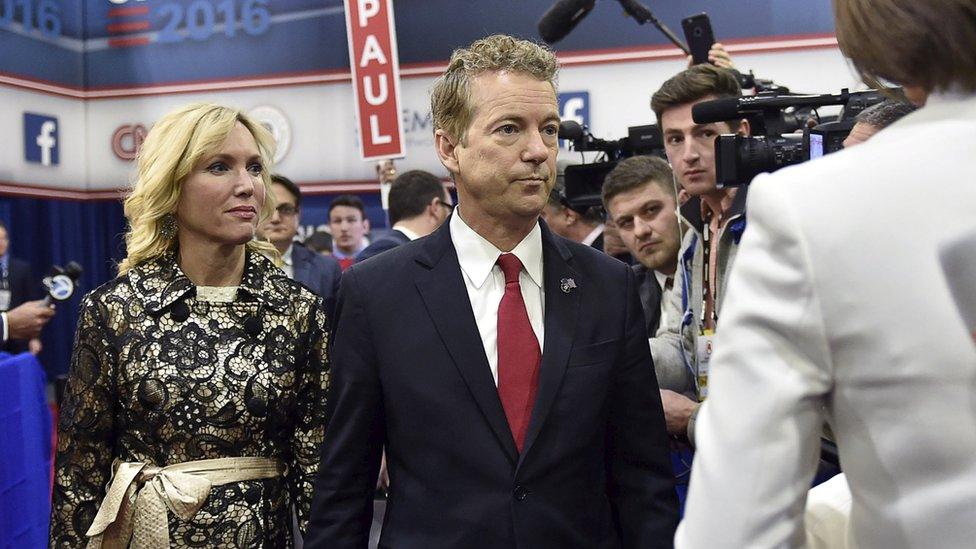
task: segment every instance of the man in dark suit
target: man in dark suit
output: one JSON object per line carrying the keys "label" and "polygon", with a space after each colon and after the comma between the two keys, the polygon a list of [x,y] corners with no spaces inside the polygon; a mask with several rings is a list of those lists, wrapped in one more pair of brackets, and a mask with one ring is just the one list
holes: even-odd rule
{"label": "man in dark suit", "polygon": [[379,547],[403,548],[671,548],[677,515],[663,414],[633,272],[625,265],[591,248],[555,236],[538,218],[553,184],[560,117],[553,84],[558,64],[552,52],[531,42],[495,35],[454,52],[445,75],[435,84],[431,97],[438,157],[455,179],[460,205],[447,223],[430,235],[354,266],[344,274],[333,343],[330,418],[311,512],[306,548],[365,547],[371,518],[373,488],[384,443],[390,475],[389,500]]}
{"label": "man in dark suit", "polygon": [[[648,337],[654,337],[661,323],[663,306],[668,300],[661,297],[672,292],[681,241],[676,196],[671,167],[662,159],[650,156],[636,156],[621,160],[606,177],[602,190],[604,208],[628,250],[639,262],[633,266],[639,281],[639,291],[644,309]],[[659,382],[665,387],[662,373],[658,372]]]}
{"label": "man in dark suit", "polygon": [[421,170],[412,170],[399,175],[392,183],[388,199],[389,208],[388,213],[392,229],[389,233],[375,240],[359,254],[358,261],[362,261],[378,254],[429,234],[438,228],[448,217],[453,208],[453,201],[441,181],[431,173]]}
{"label": "man in dark suit", "polygon": [[605,225],[602,212],[599,207],[582,206],[578,207],[572,205],[566,198],[564,189],[557,183],[557,187],[551,192],[547,204],[542,213],[542,218],[553,232],[563,237],[592,247],[604,252],[604,235]]}
{"label": "man in dark suit", "polygon": [[323,298],[324,305],[331,318],[334,312],[341,274],[339,263],[335,258],[317,253],[294,241],[299,225],[301,195],[299,187],[288,178],[275,174],[272,178],[272,188],[276,201],[276,209],[272,216],[261,225],[258,233],[275,245],[283,259],[283,268],[289,277],[303,284]]}
{"label": "man in dark suit", "polygon": [[[24,312],[33,311],[37,314],[43,313],[44,317],[36,320],[46,322],[54,312],[44,304],[39,303],[32,307],[20,308],[17,313],[13,311],[31,299],[39,297],[40,291],[32,291],[32,288],[39,287],[39,282],[32,277],[30,266],[27,262],[10,256],[9,251],[10,236],[6,226],[0,221],[0,312],[4,312],[3,325],[8,325],[6,315],[15,314],[15,319]],[[42,349],[41,339],[35,334],[25,338],[17,332],[0,340],[0,349],[13,354],[28,351],[38,355]],[[12,322],[11,326],[16,326],[20,322]],[[44,311],[51,311],[49,315]]]}

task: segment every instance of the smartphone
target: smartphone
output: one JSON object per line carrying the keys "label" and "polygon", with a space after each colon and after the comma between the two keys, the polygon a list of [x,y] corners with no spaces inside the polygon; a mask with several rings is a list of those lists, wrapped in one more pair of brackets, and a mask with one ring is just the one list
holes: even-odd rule
{"label": "smartphone", "polygon": [[708,15],[705,12],[682,19],[682,25],[687,43],[693,59],[693,64],[699,64],[708,63],[708,53],[715,41],[714,36]]}

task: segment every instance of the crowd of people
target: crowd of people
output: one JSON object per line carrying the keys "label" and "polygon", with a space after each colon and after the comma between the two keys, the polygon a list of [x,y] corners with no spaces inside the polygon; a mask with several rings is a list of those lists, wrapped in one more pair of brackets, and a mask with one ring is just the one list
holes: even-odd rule
{"label": "crowd of people", "polygon": [[[696,124],[691,111],[700,102],[742,96],[728,53],[717,45],[708,64],[690,66],[649,95],[663,137],[666,159],[640,155],[620,160],[602,183],[602,206],[579,207],[567,198],[558,176],[558,62],[551,50],[530,41],[494,34],[457,50],[430,92],[435,148],[457,194],[431,173],[415,170],[396,175],[389,191],[390,232],[372,240],[362,200],[337,196],[329,205],[329,232],[297,242],[302,198],[299,186],[268,168],[275,144],[267,130],[242,111],[201,102],[174,110],[155,124],[139,153],[137,182],[126,201],[126,253],[117,278],[85,296],[59,422],[50,537],[52,547],[293,547],[367,547],[378,484],[388,496],[379,546],[405,548],[456,547],[963,547],[976,536],[969,509],[976,503],[976,348],[939,267],[939,247],[973,229],[976,187],[968,173],[934,158],[969,158],[976,150],[976,65],[955,55],[976,46],[976,8],[969,1],[835,0],[838,42],[867,83],[899,83],[916,105],[893,98],[861,113],[841,152],[730,188],[716,185],[715,139],[722,134],[751,134],[748,119]],[[4,339],[33,338],[53,311],[33,301],[0,314]],[[823,438],[836,444],[844,473],[810,494]],[[11,270],[0,225],[0,293]],[[923,199],[933,180],[951,200]],[[949,37],[953,48],[929,47]]]}

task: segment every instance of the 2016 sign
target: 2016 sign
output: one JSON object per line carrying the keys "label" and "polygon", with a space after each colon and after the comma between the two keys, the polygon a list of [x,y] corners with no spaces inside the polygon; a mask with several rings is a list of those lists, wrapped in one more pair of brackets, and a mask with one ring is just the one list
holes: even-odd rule
{"label": "2016 sign", "polygon": [[400,119],[400,93],[398,60],[392,4],[392,0],[344,0],[352,77],[357,104],[357,113],[363,160],[403,157],[405,153],[403,145],[403,130]]}
{"label": "2016 sign", "polygon": [[0,28],[12,26],[16,22],[21,23],[27,32],[36,29],[47,38],[55,38],[61,35],[62,23],[60,16],[60,5],[53,0],[0,0]]}
{"label": "2016 sign", "polygon": [[[235,37],[238,22],[245,33],[254,36],[266,32],[270,25],[270,13],[267,0],[244,0],[238,12],[236,0],[224,0],[216,4],[203,0],[198,0],[185,7],[176,3],[168,3],[159,7],[159,16],[165,20],[163,28],[159,32],[157,41],[161,43],[182,42],[188,35],[192,40],[202,41],[207,39],[217,32],[216,28],[218,19],[222,21],[223,32],[226,37]],[[185,33],[180,31],[181,27],[185,29]]]}

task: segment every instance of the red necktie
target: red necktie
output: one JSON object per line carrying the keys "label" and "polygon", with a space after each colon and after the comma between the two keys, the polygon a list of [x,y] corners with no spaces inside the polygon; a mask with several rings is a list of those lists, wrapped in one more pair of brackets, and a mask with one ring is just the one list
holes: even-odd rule
{"label": "red necktie", "polygon": [[522,450],[538,386],[538,379],[541,360],[541,352],[538,340],[532,328],[521,292],[519,279],[522,263],[513,253],[500,255],[497,262],[505,276],[505,291],[498,309],[497,326],[498,393],[519,452]]}
{"label": "red necktie", "polygon": [[350,257],[340,258],[339,257],[338,261],[340,265],[341,271],[345,271],[354,264],[356,258]]}

